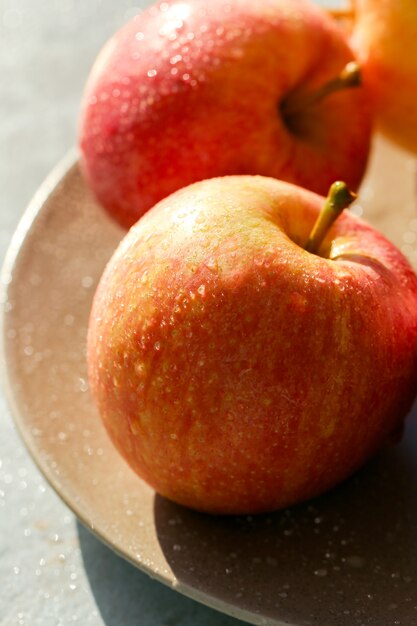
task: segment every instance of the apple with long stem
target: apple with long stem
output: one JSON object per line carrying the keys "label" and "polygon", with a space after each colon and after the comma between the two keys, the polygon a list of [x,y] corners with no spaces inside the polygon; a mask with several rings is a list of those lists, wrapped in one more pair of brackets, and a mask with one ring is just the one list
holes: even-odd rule
{"label": "apple with long stem", "polygon": [[334,180],[343,177],[353,189],[359,185],[366,166],[369,147],[370,121],[366,94],[360,84],[360,73],[344,33],[327,13],[308,0],[193,0],[161,2],[141,13],[112,38],[98,57],[85,90],[80,123],[81,164],[88,183],[99,200],[118,221],[128,227],[159,200],[176,190],[195,181],[228,174],[261,174],[287,180],[324,194]]}
{"label": "apple with long stem", "polygon": [[412,152],[417,154],[417,4],[414,0],[353,0],[354,13],[353,42],[363,65],[363,78],[369,91],[377,125],[389,138]]}
{"label": "apple with long stem", "polygon": [[368,457],[400,431],[417,389],[417,278],[401,253],[379,233],[348,212],[333,220],[354,197],[343,182],[334,184],[327,200],[309,191],[268,177],[233,176],[199,182],[173,194],[148,212],[126,235],[105,270],[94,299],[88,334],[88,357],[90,386],[108,434],[134,471],[161,494],[181,504],[209,513],[254,513],[276,509],[313,497],[338,483],[363,464]]}

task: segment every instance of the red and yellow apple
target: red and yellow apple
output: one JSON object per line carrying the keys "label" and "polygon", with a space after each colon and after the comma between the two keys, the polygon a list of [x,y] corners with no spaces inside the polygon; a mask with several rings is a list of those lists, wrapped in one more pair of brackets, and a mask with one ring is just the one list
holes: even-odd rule
{"label": "red and yellow apple", "polygon": [[353,34],[354,44],[363,65],[363,79],[368,88],[375,113],[376,121],[381,130],[391,139],[417,154],[417,2],[413,0],[354,0],[355,22]]}
{"label": "red and yellow apple", "polygon": [[126,235],[106,268],[95,295],[88,333],[89,384],[106,428],[116,446],[135,472],[165,497],[198,510],[225,514],[269,511],[313,497],[344,479],[400,430],[417,390],[417,278],[401,253],[379,233],[351,214],[343,214],[327,233],[316,254],[303,249],[325,199],[309,191],[270,177],[234,176],[198,182],[169,196],[148,212]]}
{"label": "red and yellow apple", "polygon": [[308,0],[180,0],[159,3],[140,14],[113,36],[100,54],[90,76],[84,95],[80,124],[81,163],[86,179],[98,199],[120,223],[129,227],[151,206],[174,191],[195,181],[228,174],[261,174],[287,180],[325,194],[333,181],[342,177],[353,188],[357,188],[364,172],[369,149],[370,121],[366,95],[362,87],[341,90],[324,98],[322,87],[332,81],[354,57],[345,35],[327,13]]}

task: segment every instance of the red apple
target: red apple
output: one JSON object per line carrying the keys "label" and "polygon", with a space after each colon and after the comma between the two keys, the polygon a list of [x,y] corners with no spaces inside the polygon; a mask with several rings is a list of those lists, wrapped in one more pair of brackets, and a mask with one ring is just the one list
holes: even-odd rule
{"label": "red apple", "polygon": [[354,43],[363,62],[364,77],[372,102],[378,126],[388,137],[406,149],[417,153],[417,0],[353,0],[355,21],[353,35]]}
{"label": "red apple", "polygon": [[343,90],[325,97],[321,88],[337,76],[354,57],[343,33],[329,15],[308,0],[186,0],[159,3],[139,15],[112,38],[101,53],[91,73],[84,96],[80,126],[80,141],[83,171],[98,199],[119,222],[128,227],[159,200],[180,188],[198,180],[229,174],[261,174],[284,179],[325,194],[333,180],[343,177],[351,187],[357,188],[364,172],[369,148],[370,123],[366,95],[361,88]]}
{"label": "red apple", "polygon": [[342,215],[324,239],[317,255],[303,249],[324,199],[310,191],[267,177],[234,176],[199,182],[161,201],[131,229],[107,266],[95,296],[88,334],[89,385],[111,439],[133,469],[160,493],[181,504],[212,513],[253,513],[277,509],[315,496],[344,479],[400,429],[417,389],[417,279],[403,255],[378,232],[350,214]]}

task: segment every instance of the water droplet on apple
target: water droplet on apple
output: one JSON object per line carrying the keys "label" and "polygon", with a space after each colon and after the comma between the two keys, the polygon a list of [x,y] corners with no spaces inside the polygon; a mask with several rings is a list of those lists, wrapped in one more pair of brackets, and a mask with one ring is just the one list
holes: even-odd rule
{"label": "water droplet on apple", "polygon": [[158,341],[154,343],[154,348],[157,352],[158,351],[161,349],[161,343]]}
{"label": "water droplet on apple", "polygon": [[204,284],[201,284],[198,288],[198,293],[202,296],[204,296],[206,292],[206,288]]}
{"label": "water droplet on apple", "polygon": [[173,65],[174,65],[182,61],[182,55],[180,54],[178,54],[170,58],[170,64]]}

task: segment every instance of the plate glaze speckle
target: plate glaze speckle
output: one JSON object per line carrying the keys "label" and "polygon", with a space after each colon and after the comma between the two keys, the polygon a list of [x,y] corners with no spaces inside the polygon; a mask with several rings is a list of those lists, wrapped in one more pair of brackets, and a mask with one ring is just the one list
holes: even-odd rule
{"label": "plate glaze speckle", "polygon": [[[158,496],[132,472],[111,445],[89,396],[85,359],[85,340],[91,301],[102,270],[124,232],[111,221],[89,195],[73,156],[56,169],[34,198],[12,242],[2,275],[4,311],[2,320],[4,376],[10,403],[21,435],[42,472],[64,501],[91,530],[120,555],[162,582],[203,603],[254,624],[331,626],[417,624],[417,407],[410,416],[402,444],[382,452],[353,477],[323,497],[285,511],[257,517],[216,518],[186,510]],[[361,205],[365,216],[400,246],[416,266],[417,221],[414,160],[379,140],[374,151],[369,174],[361,189]]]}

